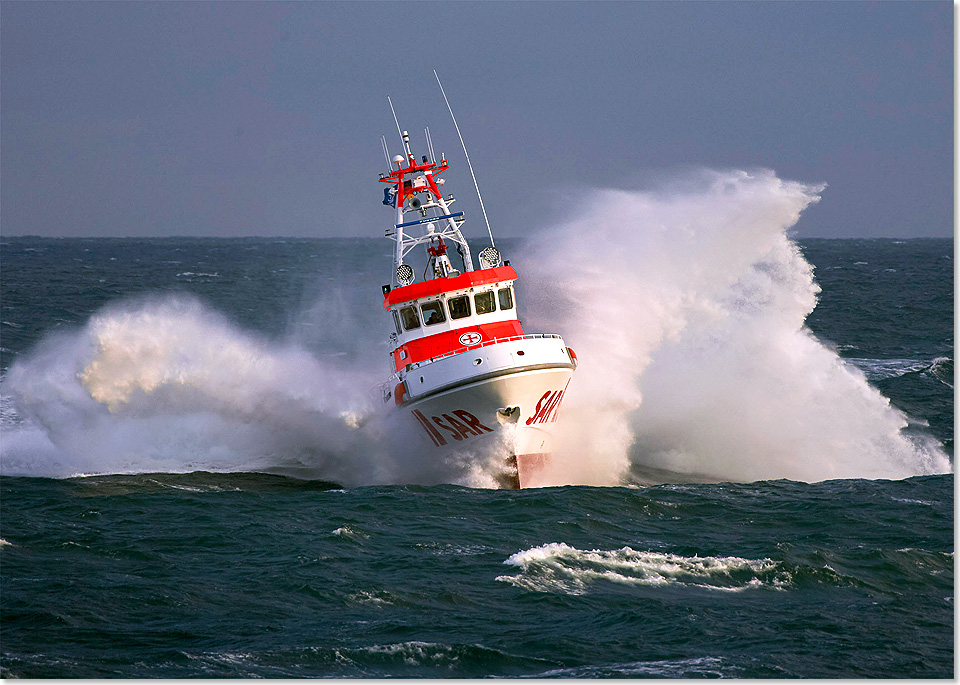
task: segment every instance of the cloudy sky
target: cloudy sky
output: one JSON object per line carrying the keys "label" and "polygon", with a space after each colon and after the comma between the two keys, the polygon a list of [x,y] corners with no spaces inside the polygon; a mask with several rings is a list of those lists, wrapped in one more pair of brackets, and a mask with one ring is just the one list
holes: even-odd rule
{"label": "cloudy sky", "polygon": [[461,198],[471,236],[485,233],[462,153],[432,73],[437,68],[455,109],[497,236],[525,235],[588,187],[648,188],[699,168],[770,168],[783,178],[829,184],[821,203],[807,210],[796,231],[800,237],[943,236],[953,235],[953,5],[949,2],[275,2],[5,2],[0,6],[0,233],[54,236],[380,236],[393,217],[381,204],[382,133],[396,155],[399,141],[386,99],[389,94],[421,153],[424,126],[430,126],[436,149],[452,160],[447,188]]}

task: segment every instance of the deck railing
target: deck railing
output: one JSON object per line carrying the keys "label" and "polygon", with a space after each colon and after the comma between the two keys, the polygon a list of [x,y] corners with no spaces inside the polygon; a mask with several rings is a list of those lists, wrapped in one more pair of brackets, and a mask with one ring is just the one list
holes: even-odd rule
{"label": "deck railing", "polygon": [[553,334],[528,334],[488,340],[476,345],[465,346],[449,352],[412,364],[410,368],[418,368],[423,365],[431,363],[449,357],[469,351],[482,348],[488,346],[512,341],[528,339],[562,339],[561,335]]}
{"label": "deck railing", "polygon": [[[494,339],[485,341],[479,344],[470,346],[465,346],[438,356],[409,365],[408,370],[420,367],[458,354],[496,344],[520,340],[531,339],[562,339],[562,336],[555,334],[529,334]],[[384,402],[389,401],[396,380],[395,378],[381,383],[373,388],[381,394]]]}

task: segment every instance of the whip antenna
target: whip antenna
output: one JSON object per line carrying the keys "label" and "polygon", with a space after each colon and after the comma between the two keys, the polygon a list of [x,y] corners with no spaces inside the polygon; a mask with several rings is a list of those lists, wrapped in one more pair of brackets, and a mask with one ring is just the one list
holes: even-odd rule
{"label": "whip antenna", "polygon": [[427,142],[428,150],[430,157],[431,161],[436,162],[436,158],[433,145],[432,136],[431,138],[429,127],[426,127],[425,131]]}
{"label": "whip antenna", "polygon": [[398,132],[400,136],[401,142],[401,146],[405,147],[404,145],[403,134],[391,99],[388,95],[388,102],[394,117]]}
{"label": "whip antenna", "polygon": [[450,114],[458,134],[475,187],[490,239],[491,246],[494,246],[494,241],[492,233],[476,178],[463,138],[449,102],[442,85],[442,84],[435,69],[434,73],[439,85]]}
{"label": "whip antenna", "polygon": [[381,134],[381,141],[386,162],[388,168],[392,169],[392,165],[390,160],[387,146],[385,137]]}

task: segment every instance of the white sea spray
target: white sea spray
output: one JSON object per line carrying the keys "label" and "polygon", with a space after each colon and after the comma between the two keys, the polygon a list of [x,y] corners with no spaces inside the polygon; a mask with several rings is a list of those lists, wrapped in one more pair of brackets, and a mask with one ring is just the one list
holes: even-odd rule
{"label": "white sea spray", "polygon": [[621,481],[632,465],[741,481],[782,478],[811,481],[835,478],[894,478],[951,471],[951,463],[933,439],[904,435],[908,421],[862,374],[816,338],[803,322],[816,305],[819,291],[810,266],[788,234],[805,207],[818,201],[824,187],[784,181],[767,170],[752,171],[704,171],[653,191],[597,190],[577,194],[580,208],[572,219],[537,235],[523,273],[535,281],[528,325],[562,334],[581,360],[562,408],[559,443],[547,482],[605,484]]}
{"label": "white sea spray", "polygon": [[[517,264],[530,297],[519,303],[528,332],[560,332],[581,360],[560,413],[558,444],[544,484],[621,484],[636,465],[699,478],[751,481],[761,479],[893,478],[950,471],[950,462],[932,438],[902,432],[908,421],[857,369],[815,338],[803,322],[816,305],[818,290],[811,267],[788,234],[804,209],[818,200],[823,187],[784,181],[765,170],[696,173],[652,191],[584,190],[576,193],[579,209],[565,221],[539,230]],[[169,295],[119,301],[94,314],[81,328],[50,335],[31,352],[21,355],[2,382],[0,468],[6,474],[56,476],[102,473],[262,470],[357,484],[450,482],[493,488],[505,454],[500,443],[483,455],[451,449],[441,457],[415,449],[412,437],[389,431],[381,421],[375,387],[386,375],[380,338],[353,304],[367,289],[324,283],[287,338],[270,339],[243,329],[192,297]],[[312,344],[332,342],[329,355]]]}
{"label": "white sea spray", "polygon": [[41,430],[50,445],[36,453],[39,437],[26,428],[19,439],[4,447],[4,469],[34,475],[69,476],[77,472],[100,473],[209,470],[261,470],[280,467],[312,467],[330,479],[351,483],[391,480],[384,472],[390,464],[378,456],[375,437],[357,428],[356,415],[369,412],[364,392],[372,382],[363,373],[324,363],[298,346],[272,342],[241,330],[197,300],[181,295],[111,305],[93,316],[81,330],[51,337],[12,368],[7,379],[22,415]]}

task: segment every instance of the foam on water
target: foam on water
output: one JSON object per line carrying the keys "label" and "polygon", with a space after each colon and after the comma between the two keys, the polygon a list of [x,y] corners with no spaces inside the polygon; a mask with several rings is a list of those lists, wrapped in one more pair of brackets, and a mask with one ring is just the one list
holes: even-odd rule
{"label": "foam on water", "polygon": [[330,665],[330,675],[347,677],[358,676],[378,677],[385,668],[399,669],[402,674],[410,673],[417,676],[431,675],[435,677],[456,676],[457,670],[475,662],[488,660],[501,664],[513,660],[536,663],[536,659],[516,659],[508,653],[474,644],[449,644],[413,640],[404,642],[380,644],[358,647],[294,647],[289,649],[250,653],[232,652],[209,652],[198,654],[184,653],[187,658],[200,662],[216,673],[225,665],[231,668],[239,667],[245,676],[263,676],[290,677],[290,671],[286,667],[290,662],[300,667],[313,664]]}
{"label": "foam on water", "polygon": [[886,359],[852,358],[847,361],[861,370],[869,380],[874,381],[898,377],[910,373],[914,373],[932,368],[936,361],[930,362],[914,359]]}
{"label": "foam on water", "polygon": [[[697,173],[653,191],[594,190],[577,193],[579,212],[561,224],[540,231],[523,254],[521,274],[531,295],[522,305],[528,330],[562,333],[581,361],[562,408],[558,449],[545,483],[621,484],[632,465],[731,480],[786,478],[811,481],[847,477],[890,478],[950,471],[950,462],[932,438],[902,432],[909,422],[857,370],[816,339],[803,323],[818,301],[811,268],[787,234],[807,205],[817,201],[822,187],[784,181],[767,171]],[[413,454],[404,436],[386,435],[372,390],[382,378],[381,363],[359,366],[290,340],[268,340],[240,328],[192,298],[167,297],[119,302],[95,314],[81,329],[50,336],[31,353],[20,357],[3,381],[1,472],[14,475],[69,476],[77,474],[208,471],[273,471],[350,484],[450,482],[493,488],[502,456],[450,452],[440,463],[434,455]],[[354,326],[358,349],[374,348],[370,331]]]}
{"label": "foam on water", "polygon": [[698,657],[683,659],[617,663],[600,666],[595,665],[553,669],[534,675],[538,678],[572,678],[589,679],[614,677],[623,678],[677,678],[706,677],[717,678],[733,676],[744,669],[728,663],[721,657]]}
{"label": "foam on water", "polygon": [[500,576],[496,579],[532,591],[583,594],[598,581],[639,585],[688,585],[724,591],[739,591],[762,586],[780,589],[791,581],[790,575],[780,564],[769,559],[747,559],[736,557],[688,557],[660,552],[640,551],[627,547],[616,550],[580,550],[563,543],[551,543],[529,549],[510,556],[503,563],[521,568],[521,574]]}

